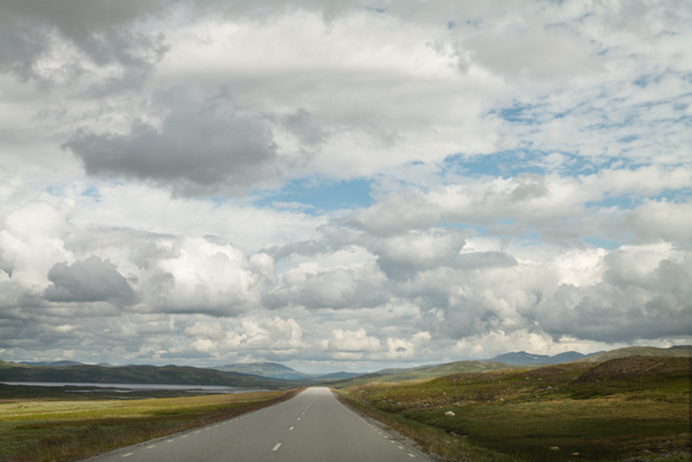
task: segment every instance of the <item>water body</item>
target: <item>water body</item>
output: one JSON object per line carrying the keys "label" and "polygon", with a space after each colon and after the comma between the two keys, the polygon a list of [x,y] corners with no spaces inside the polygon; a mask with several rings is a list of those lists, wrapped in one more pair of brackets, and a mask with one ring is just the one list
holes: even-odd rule
{"label": "water body", "polygon": [[[150,384],[125,384],[103,383],[79,383],[57,382],[0,382],[5,385],[24,386],[59,387],[101,388],[107,388],[112,389],[117,392],[126,393],[134,391],[159,390],[186,391],[202,392],[218,394],[223,393],[233,394],[266,391],[272,391],[267,389],[238,387],[216,386],[190,385]],[[93,390],[83,389],[85,390],[73,390],[76,392],[89,392]]]}

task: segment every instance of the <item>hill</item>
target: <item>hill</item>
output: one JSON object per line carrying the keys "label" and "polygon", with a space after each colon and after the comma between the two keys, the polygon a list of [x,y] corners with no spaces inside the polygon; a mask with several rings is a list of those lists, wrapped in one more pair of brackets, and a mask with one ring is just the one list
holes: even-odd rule
{"label": "hill", "polygon": [[[595,462],[665,460],[688,460],[691,447],[689,430],[690,388],[690,357],[630,356],[597,363],[582,361],[528,368],[463,373],[431,379],[395,383],[372,383],[348,387],[337,391],[342,397],[360,410],[424,442],[444,460],[525,460],[549,462],[587,460]],[[480,453],[479,448],[495,452],[496,458],[488,453]]]}
{"label": "hill", "polygon": [[56,361],[48,362],[44,361],[40,362],[32,362],[24,361],[17,363],[20,364],[32,366],[47,366],[60,367],[69,366],[82,365],[82,363],[75,361],[65,360]]}
{"label": "hill", "polygon": [[579,362],[601,362],[613,359],[635,356],[668,357],[692,357],[692,345],[681,345],[668,348],[644,347],[636,346],[623,348],[599,353],[577,360]]}
{"label": "hill", "polygon": [[439,365],[422,366],[409,369],[387,369],[373,373],[356,376],[352,378],[331,383],[330,385],[336,387],[352,386],[355,383],[359,385],[364,383],[377,382],[393,383],[417,380],[426,380],[458,373],[481,372],[502,369],[513,369],[512,365],[495,362],[481,361],[458,361]]}
{"label": "hill", "polygon": [[254,363],[245,363],[231,364],[213,368],[213,369],[224,372],[235,372],[243,374],[257,376],[274,379],[295,381],[314,378],[316,376],[299,372],[289,367],[277,363],[265,362],[256,362]]}
{"label": "hill", "polygon": [[268,378],[278,380],[283,380],[296,382],[317,383],[324,383],[351,378],[358,375],[357,373],[339,372],[323,374],[319,375],[302,373],[291,368],[277,363],[265,362],[259,362],[257,363],[249,363],[231,364],[214,368],[216,370],[227,372],[234,372]]}
{"label": "hill", "polygon": [[552,356],[532,354],[522,351],[518,352],[512,352],[497,356],[486,361],[490,361],[514,365],[543,365],[564,363],[585,358],[589,356],[575,351],[571,351]]}
{"label": "hill", "polygon": [[89,365],[66,366],[62,367],[15,365],[7,363],[11,365],[0,367],[0,381],[13,382],[65,382],[80,383],[151,384],[194,385],[209,385],[239,387],[252,387],[273,388],[286,387],[286,383],[278,381],[231,372],[223,372],[214,370],[180,366],[124,366],[115,368]]}

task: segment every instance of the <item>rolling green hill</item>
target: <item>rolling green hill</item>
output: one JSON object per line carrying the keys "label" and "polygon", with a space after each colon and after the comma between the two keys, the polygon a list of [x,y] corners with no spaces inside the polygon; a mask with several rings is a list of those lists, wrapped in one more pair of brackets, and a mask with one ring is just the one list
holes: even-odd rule
{"label": "rolling green hill", "polygon": [[[440,377],[456,373],[477,372],[512,369],[536,369],[547,364],[525,364],[521,365],[504,363],[495,361],[458,361],[439,365],[422,366],[409,369],[387,369],[330,383],[330,386],[343,387],[374,382],[396,383],[412,380],[423,380]],[[653,347],[628,347],[595,354],[584,358],[570,361],[571,355],[563,355],[565,361],[560,364],[579,363],[594,363],[633,356],[658,357],[692,357],[692,345],[670,347],[666,349]]]}
{"label": "rolling green hill", "polygon": [[663,356],[630,356],[597,363],[581,361],[521,370],[513,369],[460,373],[428,380],[419,380],[397,383],[372,383],[338,389],[338,393],[348,402],[367,414],[384,422],[418,441],[422,441],[445,460],[515,460],[557,462],[584,460],[599,462],[624,461],[687,461],[692,449],[689,430],[690,404],[690,358]]}
{"label": "rolling green hill", "polygon": [[668,348],[661,348],[642,346],[627,347],[600,353],[577,360],[572,362],[587,362],[591,363],[607,361],[612,359],[623,358],[634,356],[663,357],[692,357],[692,345],[682,345]]}
{"label": "rolling green hill", "polygon": [[289,380],[291,381],[309,379],[316,376],[299,372],[289,367],[277,363],[265,362],[257,363],[247,363],[231,364],[213,368],[213,369],[224,372],[233,372],[281,380]]}
{"label": "rolling green hill", "polygon": [[[457,373],[476,372],[481,372],[502,369],[511,369],[516,367],[514,366],[496,362],[480,361],[458,361],[440,365],[419,367],[408,369],[397,369],[395,373],[391,373],[387,370],[366,374],[336,382],[330,383],[330,386],[337,387],[351,386],[355,383],[360,385],[365,383],[376,382],[394,383],[415,380],[425,380],[444,376]],[[528,366],[529,367],[539,367],[537,366]]]}
{"label": "rolling green hill", "polygon": [[0,381],[13,382],[63,382],[84,383],[145,384],[201,385],[274,388],[285,387],[287,383],[242,374],[190,367],[174,366],[137,366],[107,367],[88,365],[70,366],[62,367],[17,365],[12,363],[5,363],[0,369]]}

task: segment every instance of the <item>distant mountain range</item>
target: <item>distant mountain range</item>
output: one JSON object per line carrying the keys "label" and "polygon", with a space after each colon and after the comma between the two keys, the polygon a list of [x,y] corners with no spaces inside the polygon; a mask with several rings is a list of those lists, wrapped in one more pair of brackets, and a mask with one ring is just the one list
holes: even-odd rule
{"label": "distant mountain range", "polygon": [[44,361],[42,362],[30,362],[24,361],[17,363],[19,364],[35,366],[43,366],[62,367],[69,366],[82,365],[82,363],[74,361],[64,360],[59,361],[47,362]]}
{"label": "distant mountain range", "polygon": [[82,364],[62,366],[49,365],[43,366],[10,363],[0,360],[0,381],[9,382],[45,382],[135,384],[207,385],[238,387],[280,388],[288,386],[289,383],[250,375],[184,366],[152,366],[148,365],[109,367]]}
{"label": "distant mountain range", "polygon": [[614,350],[596,353],[579,360],[579,362],[601,362],[613,359],[623,358],[633,356],[654,356],[677,357],[692,357],[692,345],[681,345],[668,348],[644,347],[638,346],[621,348]]}
{"label": "distant mountain range", "polygon": [[341,372],[325,374],[306,374],[280,364],[267,362],[232,364],[208,369],[182,366],[116,366],[109,364],[87,365],[71,361],[60,361],[41,363],[13,363],[0,360],[0,382],[80,382],[84,383],[214,385],[245,387],[280,388],[320,384],[325,384],[338,387],[371,382],[398,382],[417,379],[429,379],[453,374],[522,367],[533,368],[568,362],[599,362],[632,356],[667,356],[692,357],[692,344],[667,348],[643,347],[630,347],[586,355],[572,351],[553,356],[531,354],[523,351],[509,353],[481,361],[459,361],[437,365],[431,365],[408,368],[385,369],[375,372],[364,374]]}
{"label": "distant mountain range", "polygon": [[234,372],[268,378],[293,381],[321,381],[336,380],[346,378],[350,378],[361,374],[359,373],[340,372],[325,374],[308,374],[297,371],[289,367],[280,364],[268,362],[257,362],[253,363],[245,363],[231,364],[212,368],[224,372]]}
{"label": "distant mountain range", "polygon": [[499,362],[512,365],[539,365],[558,364],[583,359],[594,355],[585,355],[575,351],[571,351],[552,356],[532,354],[522,351],[518,351],[496,356],[486,361]]}

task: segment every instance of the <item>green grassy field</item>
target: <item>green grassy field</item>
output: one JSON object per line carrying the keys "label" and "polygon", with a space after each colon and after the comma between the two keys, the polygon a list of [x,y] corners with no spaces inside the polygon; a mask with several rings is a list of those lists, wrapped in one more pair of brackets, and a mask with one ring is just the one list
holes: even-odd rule
{"label": "green grassy field", "polygon": [[22,390],[16,387],[1,386],[0,401],[0,462],[39,462],[75,460],[106,451],[225,419],[287,399],[295,395],[297,390],[147,399],[87,399],[82,392],[72,399],[58,398],[59,391],[32,387]]}
{"label": "green grassy field", "polygon": [[[484,449],[483,458],[490,460],[501,460],[508,457],[529,461],[559,461],[572,460],[613,461],[634,458],[641,460],[675,454],[679,460],[690,460],[690,359],[633,357],[604,362],[600,364],[576,363],[545,367],[532,370],[500,370],[481,373],[456,374],[431,380],[420,380],[395,384],[375,383],[339,390],[343,397],[359,402],[362,407],[405,422],[420,424],[442,432],[425,443],[448,460],[479,460],[473,450]],[[447,410],[454,413],[454,417],[444,416]]]}

